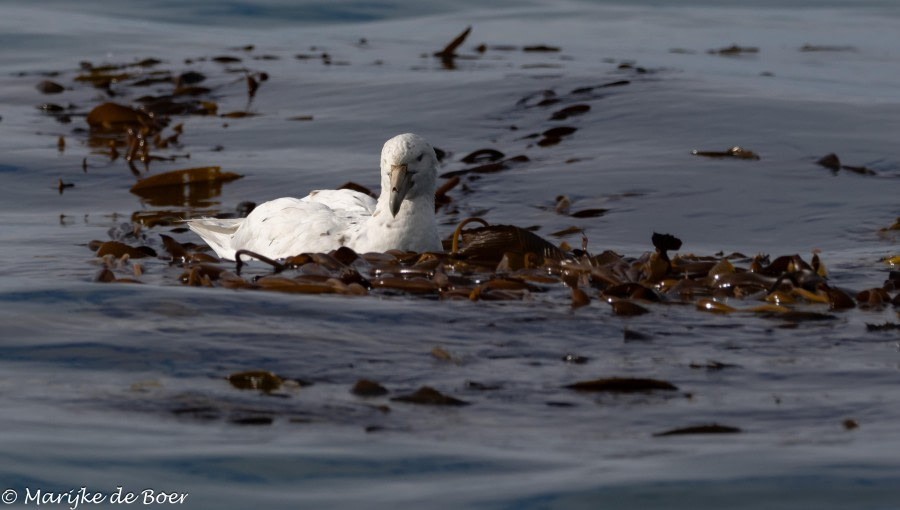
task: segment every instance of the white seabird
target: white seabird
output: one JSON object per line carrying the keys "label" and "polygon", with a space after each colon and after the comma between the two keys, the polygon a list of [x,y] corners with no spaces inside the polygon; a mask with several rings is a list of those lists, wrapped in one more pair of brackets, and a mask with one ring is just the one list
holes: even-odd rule
{"label": "white seabird", "polygon": [[380,252],[396,249],[420,252],[442,250],[442,244],[437,231],[434,200],[437,176],[437,160],[434,149],[425,139],[415,134],[408,133],[395,136],[386,142],[381,152],[381,193],[377,202],[368,195],[350,190],[317,190],[302,198],[280,198],[260,204],[246,218],[234,219],[199,218],[187,221],[189,228],[198,234],[221,258],[234,260],[236,251],[243,249],[274,259],[306,253],[328,252],[344,245],[359,253]]}

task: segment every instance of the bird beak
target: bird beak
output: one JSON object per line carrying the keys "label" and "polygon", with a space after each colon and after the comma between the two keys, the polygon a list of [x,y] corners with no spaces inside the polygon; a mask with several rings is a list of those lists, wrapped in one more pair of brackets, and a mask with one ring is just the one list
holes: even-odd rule
{"label": "bird beak", "polygon": [[399,211],[402,203],[408,192],[412,183],[407,172],[407,165],[392,165],[390,173],[390,182],[391,186],[390,199],[390,209],[393,216],[395,217]]}

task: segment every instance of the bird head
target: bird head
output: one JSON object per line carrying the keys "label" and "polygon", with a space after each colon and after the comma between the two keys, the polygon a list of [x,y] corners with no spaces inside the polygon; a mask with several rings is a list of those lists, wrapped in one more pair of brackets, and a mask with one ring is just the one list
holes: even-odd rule
{"label": "bird head", "polygon": [[408,133],[393,137],[385,143],[381,156],[382,188],[382,197],[387,193],[389,208],[392,215],[396,217],[404,201],[409,200],[414,201],[422,197],[432,200],[436,189],[436,172],[437,160],[434,149],[424,138],[414,134]]}

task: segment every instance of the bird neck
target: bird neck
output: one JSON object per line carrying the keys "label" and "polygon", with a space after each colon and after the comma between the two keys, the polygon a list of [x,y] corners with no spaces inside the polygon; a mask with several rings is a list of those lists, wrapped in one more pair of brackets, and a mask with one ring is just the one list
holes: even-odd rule
{"label": "bird neck", "polygon": [[379,200],[374,212],[360,232],[364,239],[354,248],[366,251],[373,251],[382,252],[392,249],[399,249],[419,252],[423,251],[440,249],[440,240],[437,230],[437,223],[434,211],[434,202],[433,197],[417,197],[411,200],[404,200],[396,216],[391,215],[388,199]]}
{"label": "bird neck", "polygon": [[376,213],[375,218],[379,219],[381,223],[401,223],[408,224],[415,223],[425,220],[434,221],[434,198],[432,194],[430,197],[416,197],[413,199],[407,199],[402,202],[399,210],[396,216],[391,215],[389,200],[385,197],[389,195],[382,194],[376,205]]}

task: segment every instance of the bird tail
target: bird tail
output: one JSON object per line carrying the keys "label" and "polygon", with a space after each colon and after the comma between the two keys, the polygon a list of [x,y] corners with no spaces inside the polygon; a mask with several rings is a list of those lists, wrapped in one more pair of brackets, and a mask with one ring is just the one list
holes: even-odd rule
{"label": "bird tail", "polygon": [[235,251],[232,247],[231,243],[233,235],[241,225],[244,220],[243,218],[231,219],[221,219],[204,217],[190,220],[186,220],[188,227],[202,238],[216,253],[219,257],[230,260],[234,260]]}

